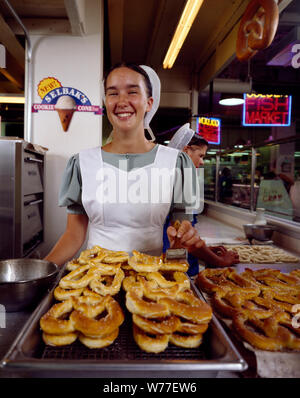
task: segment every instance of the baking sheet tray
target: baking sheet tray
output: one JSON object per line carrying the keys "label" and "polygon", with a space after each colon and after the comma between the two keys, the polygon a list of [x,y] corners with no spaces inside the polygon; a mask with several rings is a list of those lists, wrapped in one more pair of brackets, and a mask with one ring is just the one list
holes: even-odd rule
{"label": "baking sheet tray", "polygon": [[[232,266],[234,267],[241,267],[239,268],[243,270],[247,267],[247,268],[258,269],[265,268],[281,269],[279,267],[283,266],[282,269],[282,272],[289,272],[294,269],[300,269],[300,258],[298,253],[292,252],[284,248],[278,246],[273,243],[267,244],[266,242],[265,244],[261,244],[256,246],[264,246],[264,245],[273,247],[279,249],[283,251],[288,255],[294,256],[294,257],[298,258],[298,262],[291,262],[263,263],[263,262],[258,264],[254,263],[239,263],[235,265]],[[232,245],[230,244],[226,244],[225,247],[227,246],[227,249],[230,250],[230,246],[235,246],[236,244]],[[240,244],[240,243],[236,245],[250,246],[249,247],[253,246],[254,245],[246,244]]]}
{"label": "baking sheet tray", "polygon": [[[198,349],[185,349],[170,345],[165,351],[159,354],[149,354],[141,351],[134,341],[132,335],[131,314],[127,313],[122,304],[127,319],[120,328],[119,336],[112,345],[103,349],[89,349],[77,341],[71,345],[63,347],[50,347],[43,344],[39,322],[40,318],[51,306],[54,302],[53,294],[54,288],[49,295],[44,299],[32,315],[2,360],[2,365],[5,370],[13,369],[15,373],[19,370],[24,376],[24,370],[31,377],[60,377],[119,377],[216,377],[218,371],[233,371],[240,372],[247,369],[247,364],[232,343],[218,320],[214,315],[202,344]],[[191,281],[193,290],[198,297],[203,298]]]}
{"label": "baking sheet tray", "polygon": [[[216,316],[222,324],[229,335],[231,339],[247,361],[250,366],[248,370],[252,377],[256,376],[263,378],[300,378],[300,352],[298,351],[293,352],[283,351],[274,352],[257,349],[253,347],[239,336],[232,328],[232,322],[230,318],[225,318],[215,311]],[[238,273],[242,273],[247,268],[251,268],[255,270],[267,268],[280,270],[281,272],[288,273],[291,271],[300,267],[299,263],[278,263],[276,264],[239,264],[235,267]],[[211,305],[211,299],[209,295],[196,286],[199,291],[207,302]]]}
{"label": "baking sheet tray", "polygon": [[244,272],[246,268],[249,268],[253,270],[266,269],[275,269],[279,270],[284,273],[288,273],[296,269],[300,269],[300,263],[284,263],[264,264],[265,263],[258,264],[250,263],[248,264],[244,263],[240,263],[238,264],[233,266],[233,268],[235,268],[238,273],[240,273]]}

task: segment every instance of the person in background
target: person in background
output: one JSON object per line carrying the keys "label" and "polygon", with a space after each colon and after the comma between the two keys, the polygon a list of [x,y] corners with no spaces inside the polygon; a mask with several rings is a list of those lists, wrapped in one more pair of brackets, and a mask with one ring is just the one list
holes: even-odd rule
{"label": "person in background", "polygon": [[263,170],[264,170],[263,166],[257,166],[255,170],[255,183],[259,185],[260,185],[260,182],[264,179]]}
{"label": "person in background", "polygon": [[[237,253],[228,250],[222,246],[208,247],[203,240],[203,245],[191,250],[189,250],[188,259],[190,266],[188,272],[190,276],[196,275],[199,270],[198,260],[203,260],[209,267],[227,267],[239,263],[239,258]],[[189,128],[189,123],[181,127],[175,134],[169,143],[168,146],[180,149],[185,153],[188,154],[196,168],[204,166],[204,160],[208,147],[208,142]],[[168,241],[165,233],[164,238],[164,250],[168,249]],[[192,225],[194,226],[197,222],[197,214],[193,214]]]}
{"label": "person in background", "polygon": [[276,174],[273,170],[266,173],[265,178],[267,180],[280,180],[282,181],[287,192],[288,194],[290,191],[290,190],[294,183],[294,180],[289,176],[283,173]]}
{"label": "person in background", "polygon": [[183,151],[184,152],[188,154],[192,161],[195,167],[198,168],[202,166],[204,166],[204,158],[208,149],[208,143],[205,139],[201,137],[196,134],[193,135],[195,136],[193,136],[188,144],[184,146]]}
{"label": "person in background", "polygon": [[232,178],[231,171],[228,167],[224,167],[222,170],[221,175],[219,179],[219,201],[227,204],[231,204],[232,202],[233,191],[232,190]]}

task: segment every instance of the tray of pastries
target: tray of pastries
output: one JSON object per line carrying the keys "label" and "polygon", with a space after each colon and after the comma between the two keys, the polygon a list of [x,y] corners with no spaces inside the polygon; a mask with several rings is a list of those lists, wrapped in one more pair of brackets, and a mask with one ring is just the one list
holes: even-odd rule
{"label": "tray of pastries", "polygon": [[164,256],[152,256],[135,251],[130,256],[125,252],[116,252],[96,246],[82,252],[79,257],[67,263],[60,275],[57,284],[32,315],[3,360],[2,366],[44,370],[52,368],[68,371],[89,371],[88,376],[103,374],[108,376],[135,375],[142,371],[161,376],[168,373],[188,374],[205,372],[206,376],[223,369],[241,371],[246,369],[247,365],[228,338],[218,321],[213,315],[211,306],[207,304],[186,274],[188,264],[184,262],[166,262]]}
{"label": "tray of pastries", "polygon": [[293,255],[284,250],[273,245],[223,245],[226,249],[234,251],[238,253],[239,257],[239,262],[249,264],[265,264],[288,263],[297,263],[300,261],[299,257]]}
{"label": "tray of pastries", "polygon": [[[245,347],[256,353],[258,373],[263,376],[270,370],[269,376],[275,375],[286,376],[289,371],[288,377],[297,374],[297,378],[300,373],[300,327],[299,323],[300,293],[300,269],[294,269],[287,274],[277,269],[263,268],[254,270],[249,268],[240,273],[235,268],[225,268],[205,269],[198,274],[196,281],[197,287],[203,292],[207,301],[212,307],[218,318],[224,322],[238,339],[244,343]],[[290,370],[290,364],[295,362],[299,364]],[[278,365],[274,370],[274,363]],[[269,367],[273,367],[272,372]]]}

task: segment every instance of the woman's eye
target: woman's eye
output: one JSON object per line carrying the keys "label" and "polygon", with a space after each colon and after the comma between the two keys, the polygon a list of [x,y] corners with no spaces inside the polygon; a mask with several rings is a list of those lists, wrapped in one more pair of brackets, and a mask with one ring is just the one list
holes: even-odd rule
{"label": "woman's eye", "polygon": [[137,91],[130,91],[129,94],[137,94]]}

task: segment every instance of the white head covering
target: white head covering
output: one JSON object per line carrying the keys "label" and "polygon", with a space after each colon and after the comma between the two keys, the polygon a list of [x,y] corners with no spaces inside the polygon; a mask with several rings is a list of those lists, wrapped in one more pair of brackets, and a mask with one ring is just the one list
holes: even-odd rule
{"label": "white head covering", "polygon": [[[150,111],[146,113],[144,120],[144,127],[149,133],[151,137],[151,142],[155,141],[155,137],[150,127],[150,123],[159,106],[160,100],[161,85],[160,80],[157,74],[151,67],[144,65],[139,65],[147,74],[150,80],[152,87],[152,91],[153,103],[152,107]],[[105,104],[105,92],[104,81],[102,81],[100,85],[100,90],[103,101]],[[111,141],[112,137],[111,138],[111,134],[107,142]]]}
{"label": "white head covering", "polygon": [[173,136],[168,145],[168,147],[177,148],[175,149],[182,150],[187,145],[188,145],[195,133],[190,127],[190,123],[186,123],[186,124],[179,128],[175,134]]}
{"label": "white head covering", "polygon": [[151,110],[145,115],[144,122],[144,128],[147,129],[152,138],[151,141],[155,141],[155,137],[150,127],[150,123],[159,106],[160,101],[161,85],[160,80],[157,74],[151,67],[144,65],[140,65],[141,68],[146,72],[149,77],[152,86],[152,90],[153,104]]}

